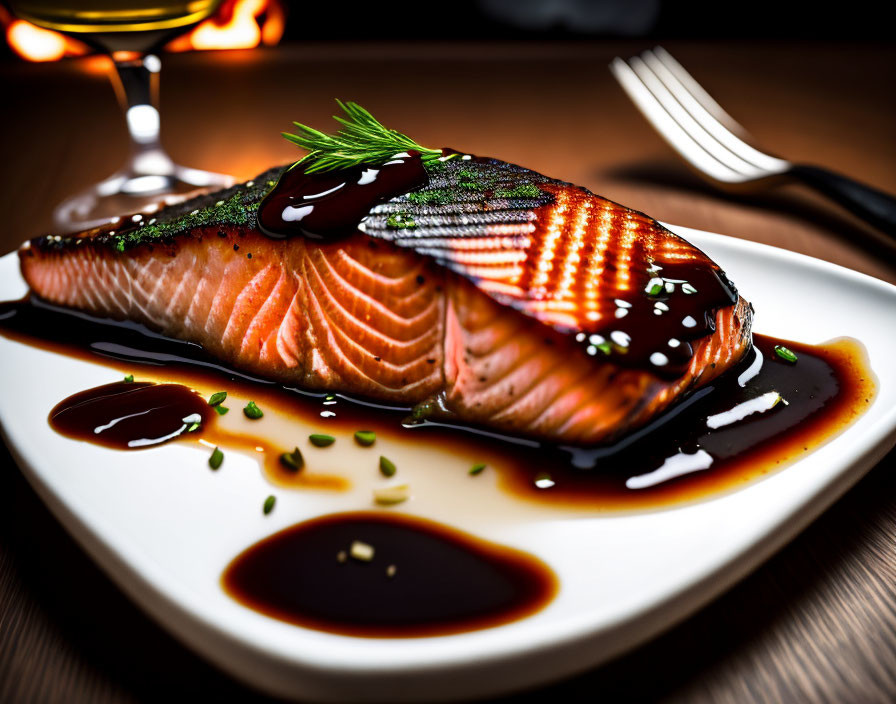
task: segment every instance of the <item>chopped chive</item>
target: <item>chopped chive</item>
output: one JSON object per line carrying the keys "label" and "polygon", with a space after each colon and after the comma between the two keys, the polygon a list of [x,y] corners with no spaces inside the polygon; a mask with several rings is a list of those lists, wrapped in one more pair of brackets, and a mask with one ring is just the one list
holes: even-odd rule
{"label": "chopped chive", "polygon": [[598,349],[606,355],[610,355],[612,348],[610,341],[605,341],[595,346]]}
{"label": "chopped chive", "polygon": [[187,427],[186,432],[190,433],[195,431],[200,428],[200,423],[197,422],[193,422]]}
{"label": "chopped chive", "polygon": [[796,363],[798,359],[797,355],[792,351],[786,347],[781,345],[776,345],[774,348],[776,355],[780,358],[792,364]]}
{"label": "chopped chive", "polygon": [[221,391],[212,394],[208,401],[208,405],[213,406],[217,406],[223,402],[227,397],[227,391]]}
{"label": "chopped chive", "polygon": [[222,416],[229,412],[229,408],[227,407],[222,406],[224,405],[215,405],[214,408],[217,413],[217,414]]}
{"label": "chopped chive", "polygon": [[304,459],[298,447],[296,447],[292,453],[285,452],[280,455],[279,460],[282,465],[291,471],[296,472],[302,469],[304,465]]}
{"label": "chopped chive", "polygon": [[647,293],[650,296],[655,296],[662,292],[664,288],[663,283],[655,283],[648,288]]}
{"label": "chopped chive", "polygon": [[469,471],[469,475],[473,476],[477,475],[483,472],[487,465],[484,463],[477,463],[472,466]]}
{"label": "chopped chive", "polygon": [[332,445],[335,441],[336,437],[326,434],[312,434],[309,436],[309,440],[315,447],[326,447]]}
{"label": "chopped chive", "polygon": [[265,515],[269,514],[273,510],[276,500],[275,496],[269,495],[265,500],[263,506],[263,512]]}
{"label": "chopped chive", "polygon": [[260,419],[264,414],[254,401],[250,401],[243,409],[245,416],[251,419]]}
{"label": "chopped chive", "polygon": [[395,475],[396,471],[396,467],[394,463],[390,460],[384,456],[380,456],[379,461],[379,468],[382,475],[389,477]]}
{"label": "chopped chive", "polygon": [[130,383],[134,382],[134,378],[133,374],[128,374],[130,375],[125,376],[123,380],[126,383]]}
{"label": "chopped chive", "polygon": [[224,455],[222,451],[217,447],[215,447],[213,452],[209,458],[208,463],[212,470],[216,470],[220,467],[224,459]]}
{"label": "chopped chive", "polygon": [[373,445],[376,439],[375,431],[363,430],[355,431],[354,437],[355,441],[360,445],[365,447]]}

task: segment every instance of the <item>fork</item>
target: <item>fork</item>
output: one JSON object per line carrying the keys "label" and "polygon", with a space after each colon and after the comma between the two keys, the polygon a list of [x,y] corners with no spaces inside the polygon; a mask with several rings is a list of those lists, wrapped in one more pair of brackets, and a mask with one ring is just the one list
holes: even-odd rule
{"label": "fork", "polygon": [[751,144],[752,138],[696,81],[665,49],[657,47],[625,61],[617,56],[610,65],[610,70],[640,111],[671,147],[701,175],[714,185],[729,189],[753,190],[788,180],[801,182],[834,200],[861,218],[890,235],[896,235],[896,199],[882,191],[821,167],[793,163],[761,151]]}

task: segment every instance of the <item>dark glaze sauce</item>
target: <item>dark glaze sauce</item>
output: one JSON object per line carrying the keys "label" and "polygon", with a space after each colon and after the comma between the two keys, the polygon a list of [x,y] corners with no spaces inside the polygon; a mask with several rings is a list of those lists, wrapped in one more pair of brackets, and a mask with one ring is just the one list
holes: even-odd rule
{"label": "dark glaze sauce", "polygon": [[198,394],[179,384],[159,384],[132,381],[107,384],[76,393],[57,404],[49,414],[50,425],[60,434],[117,449],[141,449],[158,445],[175,439],[189,432],[194,432],[207,423],[214,411]]}
{"label": "dark glaze sauce", "polygon": [[[296,392],[225,367],[194,344],[168,339],[148,331],[136,324],[95,320],[34,299],[0,304],[0,333],[27,343],[96,362],[105,361],[119,369],[123,361],[132,372],[164,365],[165,380],[227,389],[299,417],[324,432],[347,437],[362,427],[387,437],[451,448],[463,466],[482,461],[500,473],[502,486],[521,497],[554,505],[579,506],[594,510],[614,510],[677,505],[738,487],[770,472],[825,442],[860,416],[875,396],[874,381],[859,343],[846,339],[820,345],[785,342],[799,357],[797,364],[786,363],[774,353],[775,339],[754,334],[754,344],[764,358],[761,373],[741,387],[736,380],[754,361],[754,352],[722,378],[683,401],[649,427],[613,446],[593,449],[547,446],[531,441],[505,438],[471,428],[455,429],[431,423],[403,427],[408,409],[392,409],[366,404],[336,395],[325,401],[325,395]],[[670,457],[702,451],[713,460],[710,466],[648,486],[633,489],[629,480],[656,472]],[[712,431],[705,419],[773,390],[789,402]],[[276,456],[287,448],[267,448],[266,476],[282,486],[306,486],[306,471],[293,474],[277,464]],[[230,435],[219,439],[250,451],[266,443],[258,437]],[[211,422],[203,434],[215,430]]]}
{"label": "dark glaze sauce", "polygon": [[[549,602],[557,591],[557,580],[549,568],[538,559],[519,551],[491,543],[437,523],[406,515],[388,513],[356,512],[324,516],[289,527],[251,546],[232,561],[221,578],[225,590],[240,603],[274,618],[314,629],[361,637],[416,637],[442,635],[495,626],[531,615]],[[374,548],[370,561],[351,557],[351,546],[356,540]]]}
{"label": "dark glaze sauce", "polygon": [[428,178],[418,152],[413,150],[398,155],[381,166],[360,166],[333,172],[306,174],[300,166],[293,167],[282,175],[273,189],[260,204],[257,213],[259,229],[268,236],[278,239],[299,235],[318,240],[332,240],[356,232],[359,224],[375,205],[421,187],[427,183]]}

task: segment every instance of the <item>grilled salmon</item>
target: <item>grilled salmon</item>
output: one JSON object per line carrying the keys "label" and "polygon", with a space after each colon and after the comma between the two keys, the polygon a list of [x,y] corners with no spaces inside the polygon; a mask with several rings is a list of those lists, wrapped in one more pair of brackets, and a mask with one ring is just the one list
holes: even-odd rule
{"label": "grilled salmon", "polygon": [[[750,347],[751,308],[707,255],[646,216],[574,186],[498,160],[446,153],[420,173],[419,154],[405,151],[384,165],[315,176],[276,168],[240,186],[80,234],[36,238],[20,250],[22,272],[33,292],[46,300],[101,316],[137,321],[165,335],[194,342],[232,366],[290,385],[312,390],[342,392],[415,409],[417,418],[440,417],[516,435],[575,445],[605,444],[640,426],[736,364]],[[414,168],[414,189],[369,201],[336,237],[274,236],[259,225],[258,205],[288,179],[301,179],[306,193],[273,213],[287,223],[299,223],[319,203],[337,214],[358,210],[357,194],[389,170]]]}

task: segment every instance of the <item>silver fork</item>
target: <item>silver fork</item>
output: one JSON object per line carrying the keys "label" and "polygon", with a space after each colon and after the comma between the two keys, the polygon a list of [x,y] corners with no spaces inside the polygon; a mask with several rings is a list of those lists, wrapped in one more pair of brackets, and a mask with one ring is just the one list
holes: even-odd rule
{"label": "silver fork", "polygon": [[617,57],[610,65],[611,72],[641,112],[671,147],[700,174],[716,186],[727,188],[760,188],[785,180],[795,180],[811,187],[836,201],[855,214],[890,235],[896,235],[896,199],[879,190],[823,168],[792,163],[759,150],[749,143],[752,139],[668,52],[659,47],[625,61]]}

